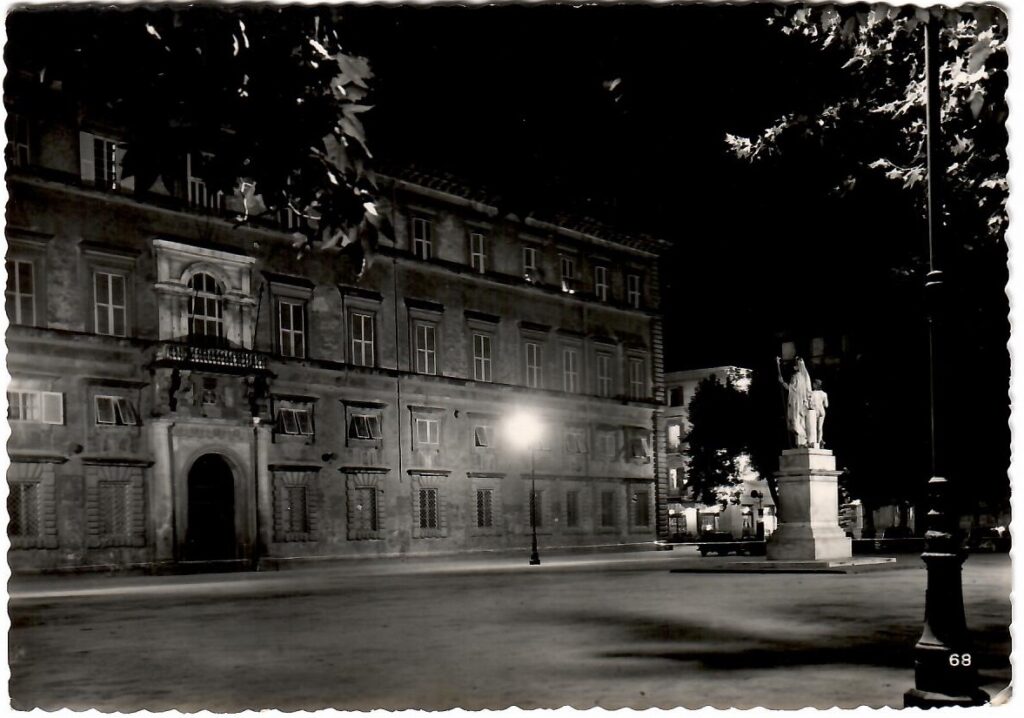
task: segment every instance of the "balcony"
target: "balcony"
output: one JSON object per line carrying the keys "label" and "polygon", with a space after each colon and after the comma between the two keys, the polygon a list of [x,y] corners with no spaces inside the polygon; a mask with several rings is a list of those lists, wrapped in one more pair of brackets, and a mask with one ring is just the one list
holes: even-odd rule
{"label": "balcony", "polygon": [[221,346],[206,346],[195,343],[176,343],[164,342],[157,345],[153,363],[157,366],[177,366],[198,370],[210,370],[234,373],[257,373],[268,372],[267,357],[259,353],[239,347]]}

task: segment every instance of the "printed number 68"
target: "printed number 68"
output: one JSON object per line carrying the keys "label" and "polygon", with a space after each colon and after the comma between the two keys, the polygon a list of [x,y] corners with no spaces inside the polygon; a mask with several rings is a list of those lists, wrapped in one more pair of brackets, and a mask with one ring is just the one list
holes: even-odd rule
{"label": "printed number 68", "polygon": [[960,666],[967,667],[971,665],[972,657],[970,653],[958,654],[954,653],[949,655],[949,665],[955,667]]}

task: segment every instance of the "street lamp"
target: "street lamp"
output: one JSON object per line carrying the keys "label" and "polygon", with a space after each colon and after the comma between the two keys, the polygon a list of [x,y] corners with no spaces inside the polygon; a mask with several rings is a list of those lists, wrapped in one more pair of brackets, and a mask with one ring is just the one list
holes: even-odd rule
{"label": "street lamp", "polygon": [[529,565],[540,565],[540,560],[537,541],[535,469],[535,455],[537,446],[543,427],[537,416],[527,410],[519,410],[508,419],[507,426],[508,437],[512,444],[530,451],[531,465],[530,516],[532,547]]}
{"label": "street lamp", "polygon": [[931,440],[931,477],[928,484],[930,505],[923,558],[927,571],[924,624],[922,634],[914,649],[915,687],[904,694],[905,707],[975,706],[987,702],[988,696],[979,689],[977,668],[970,651],[970,639],[966,624],[962,585],[962,563],[966,557],[957,540],[958,526],[957,515],[952,505],[948,480],[943,476],[948,448],[948,424],[944,402],[948,393],[950,381],[943,350],[948,342],[948,331],[942,326],[945,315],[944,278],[940,266],[943,256],[941,179],[946,168],[938,156],[941,148],[939,68],[939,20],[933,13],[926,24],[925,54],[926,96],[926,135],[929,269],[925,283],[929,336]]}

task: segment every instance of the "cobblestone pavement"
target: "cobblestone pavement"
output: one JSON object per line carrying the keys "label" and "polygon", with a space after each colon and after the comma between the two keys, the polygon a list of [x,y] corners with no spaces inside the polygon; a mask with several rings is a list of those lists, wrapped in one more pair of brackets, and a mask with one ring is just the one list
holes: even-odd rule
{"label": "cobblestone pavement", "polygon": [[[299,709],[572,707],[715,707],[898,706],[913,681],[912,648],[921,630],[926,575],[918,557],[901,557],[899,568],[851,575],[670,573],[669,569],[701,561],[690,549],[670,552],[547,558],[541,567],[528,567],[524,557],[376,561],[272,573],[161,577],[74,577],[18,578],[11,582],[10,690],[13,707],[233,711],[264,708]],[[1009,684],[1011,567],[1006,555],[978,555],[964,565],[965,602],[983,682],[991,692]]]}

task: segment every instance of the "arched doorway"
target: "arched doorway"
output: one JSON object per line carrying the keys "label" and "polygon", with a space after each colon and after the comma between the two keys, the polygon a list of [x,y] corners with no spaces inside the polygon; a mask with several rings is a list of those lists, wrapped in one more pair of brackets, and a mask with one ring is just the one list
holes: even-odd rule
{"label": "arched doorway", "polygon": [[236,558],[236,548],[234,480],[233,472],[225,459],[218,454],[207,454],[196,460],[188,474],[187,527],[184,551],[184,560],[223,560]]}

